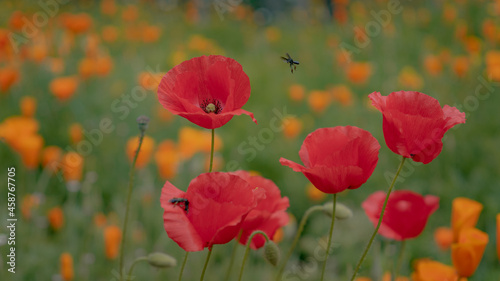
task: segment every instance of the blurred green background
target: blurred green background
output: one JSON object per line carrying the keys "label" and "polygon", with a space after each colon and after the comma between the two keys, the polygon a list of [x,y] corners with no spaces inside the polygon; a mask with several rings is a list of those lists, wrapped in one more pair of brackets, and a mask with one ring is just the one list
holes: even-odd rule
{"label": "blurred green background", "polygon": [[[130,163],[126,153],[128,140],[139,134],[135,118],[144,114],[151,118],[146,134],[154,140],[149,161],[136,173],[125,259],[127,267],[134,258],[155,251],[166,252],[181,261],[185,253],[164,232],[159,196],[166,179],[159,170],[171,170],[168,180],[184,191],[191,179],[206,171],[207,151],[194,134],[181,139],[180,131],[189,127],[206,133],[183,118],[170,116],[159,104],[155,91],[161,75],[182,61],[201,55],[220,54],[236,59],[250,78],[252,94],[244,109],[254,113],[260,125],[255,125],[247,116],[238,116],[216,131],[223,144],[216,153],[216,170],[227,171],[235,168],[256,171],[275,182],[290,199],[289,213],[299,220],[308,207],[331,199],[311,191],[306,177],[278,164],[280,156],[299,162],[298,151],[305,136],[317,128],[351,125],[370,131],[381,144],[380,160],[371,178],[361,187],[341,194],[338,200],[354,210],[354,218],[336,223],[334,234],[335,247],[328,264],[328,277],[343,280],[347,279],[373,229],[359,205],[372,192],[387,189],[386,173],[395,173],[400,158],[388,149],[383,138],[381,114],[370,106],[367,95],[377,90],[384,95],[401,90],[416,90],[427,94],[466,113],[467,122],[451,130],[445,135],[443,151],[432,163],[421,166],[407,160],[403,180],[395,188],[440,196],[440,209],[431,216],[423,235],[408,242],[402,274],[409,277],[414,259],[429,257],[451,266],[450,251],[440,251],[432,239],[436,227],[450,225],[452,199],[466,196],[485,205],[476,228],[489,233],[490,240],[482,261],[472,280],[497,280],[500,272],[496,248],[495,214],[500,213],[500,150],[500,120],[498,116],[500,77],[500,3],[496,1],[334,1],[329,5],[323,1],[70,1],[64,4],[54,1],[2,1],[0,13],[0,134],[7,135],[17,131],[5,125],[10,117],[29,114],[35,99],[36,107],[33,117],[39,125],[35,133],[44,143],[20,145],[22,152],[12,148],[25,135],[19,134],[0,144],[2,197],[0,219],[7,221],[7,167],[16,166],[16,201],[16,274],[7,273],[7,228],[1,228],[1,280],[61,280],[59,258],[64,251],[72,255],[74,262],[74,280],[114,280],[119,261],[106,257],[103,234],[107,225],[122,226]],[[103,118],[114,126],[84,157],[83,172],[78,184],[66,182],[60,174],[53,175],[41,164],[44,146],[57,146],[65,153],[75,149],[98,129]],[[328,233],[329,218],[317,213],[309,221],[298,248],[289,264],[289,270],[298,270],[293,280],[317,280],[319,264],[304,270],[319,239]],[[360,275],[376,277],[396,258],[396,243],[378,237]],[[227,268],[233,243],[215,247],[205,280],[218,280]],[[256,253],[251,253],[243,280],[272,280],[276,271]],[[141,263],[135,269],[136,280],[169,280],[177,278],[179,267],[159,271]],[[206,253],[190,254],[184,280],[198,280]],[[285,252],[291,243],[294,227],[286,226],[280,248]],[[292,75],[288,65],[280,59],[286,52],[301,63]],[[165,154],[158,152],[159,144],[167,140],[176,145]],[[26,165],[23,154],[40,156],[34,165]],[[244,250],[240,246],[233,273],[237,273]],[[172,159],[168,164],[156,162],[155,154]],[[64,216],[50,215],[52,208],[59,208]],[[272,130],[276,118],[282,126],[279,130]],[[14,123],[13,127],[25,127],[25,123]],[[70,81],[53,82],[62,77]]]}

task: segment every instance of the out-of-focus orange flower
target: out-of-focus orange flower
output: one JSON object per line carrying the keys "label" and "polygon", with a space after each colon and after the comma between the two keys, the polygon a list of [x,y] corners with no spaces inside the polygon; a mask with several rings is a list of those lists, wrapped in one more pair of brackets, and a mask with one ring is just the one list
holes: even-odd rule
{"label": "out-of-focus orange flower", "polygon": [[144,88],[148,90],[155,91],[155,94],[158,88],[159,83],[160,83],[162,78],[164,75],[164,73],[141,72],[138,77],[138,81],[140,85]]}
{"label": "out-of-focus orange flower", "polygon": [[466,36],[467,36],[468,30],[467,22],[464,20],[460,20],[455,22],[455,37],[459,40],[465,40]]}
{"label": "out-of-focus orange flower", "polygon": [[98,35],[94,33],[89,33],[91,34],[86,35],[85,46],[85,55],[88,57],[94,57],[97,55],[99,47],[100,41],[100,39]]}
{"label": "out-of-focus orange flower", "polygon": [[122,234],[121,230],[118,226],[112,225],[105,228],[104,233],[105,253],[107,258],[110,259],[114,259],[118,256],[119,252],[120,242],[121,244]]}
{"label": "out-of-focus orange flower", "polygon": [[[190,159],[195,153],[200,152],[210,153],[211,149],[211,132],[203,130],[200,130],[189,127],[184,127],[179,130],[179,143],[178,147],[182,159]],[[221,149],[223,145],[222,139],[215,133],[214,140],[214,151],[217,151]]]}
{"label": "out-of-focus orange flower", "polygon": [[350,62],[346,67],[347,78],[353,83],[356,84],[363,84],[367,82],[370,77],[372,73],[372,67],[370,63],[366,62]]}
{"label": "out-of-focus orange flower", "polygon": [[110,56],[100,56],[95,59],[94,65],[94,69],[93,69],[97,75],[102,76],[107,76],[111,71],[113,67],[113,62]]}
{"label": "out-of-focus orange flower", "polygon": [[164,108],[163,106],[159,105],[157,107],[157,116],[163,121],[169,122],[173,120],[174,116],[174,115]]}
{"label": "out-of-focus orange flower", "polygon": [[35,112],[36,112],[37,102],[35,98],[31,96],[26,96],[22,98],[20,104],[21,111],[23,116],[30,118],[34,116]]}
{"label": "out-of-focus orange flower", "polygon": [[321,113],[325,111],[326,107],[327,108],[331,101],[331,97],[328,92],[324,91],[314,90],[309,93],[308,98],[308,103],[310,107],[313,111],[317,113]]}
{"label": "out-of-focus orange flower", "polygon": [[372,281],[372,279],[368,277],[358,277],[354,280],[357,281]]}
{"label": "out-of-focus orange flower", "polygon": [[438,56],[430,55],[429,55],[425,57],[424,62],[424,66],[426,70],[430,75],[434,76],[438,76],[442,71],[442,65],[441,61]]}
{"label": "out-of-focus orange flower", "polygon": [[479,53],[481,50],[481,39],[475,36],[469,36],[465,38],[464,43],[467,50],[470,54],[479,54]]}
{"label": "out-of-focus orange flower", "polygon": [[6,67],[4,68],[0,68],[0,88],[1,92],[7,92],[11,87],[11,86],[19,80],[19,71],[11,67]]}
{"label": "out-of-focus orange flower", "polygon": [[26,194],[23,198],[21,202],[21,213],[23,217],[27,220],[31,219],[31,209],[32,209],[39,206],[40,202],[39,198],[35,195],[31,194]]}
{"label": "out-of-focus orange flower", "polygon": [[326,198],[327,194],[323,192],[316,188],[313,184],[309,183],[306,188],[306,193],[308,198],[312,201],[318,202],[323,200]]}
{"label": "out-of-focus orange flower", "polygon": [[60,274],[63,280],[65,281],[69,281],[73,280],[74,276],[73,260],[72,255],[66,252],[61,254],[60,259]]}
{"label": "out-of-focus orange flower", "polygon": [[281,32],[278,27],[273,26],[269,26],[271,27],[267,27],[265,31],[265,35],[267,40],[272,43],[279,41],[281,38]]}
{"label": "out-of-focus orange flower", "polygon": [[293,84],[289,86],[288,92],[289,98],[293,101],[298,102],[302,101],[304,99],[305,93],[305,88],[303,85],[297,84]]}
{"label": "out-of-focus orange flower", "polygon": [[445,3],[443,7],[443,17],[444,21],[448,23],[454,23],[457,16],[457,12],[456,9],[454,5],[450,3]]}
{"label": "out-of-focus orange flower", "polygon": [[434,240],[441,250],[448,250],[453,242],[453,231],[451,228],[445,227],[440,227],[435,230],[434,235]]}
{"label": "out-of-focus orange flower", "polygon": [[108,25],[103,27],[101,34],[104,41],[110,43],[114,42],[118,39],[119,33],[118,29],[115,27],[111,25]]}
{"label": "out-of-focus orange flower", "polygon": [[64,224],[64,215],[62,209],[59,207],[55,207],[51,209],[50,209],[48,213],[48,220],[50,225],[53,230],[57,230],[61,229]]}
{"label": "out-of-focus orange flower", "polygon": [[3,138],[14,150],[19,151],[20,149],[20,140],[28,136],[36,135],[39,127],[38,123],[35,119],[22,116],[14,116],[7,118],[4,122],[0,123],[0,139]]}
{"label": "out-of-focus orange flower", "polygon": [[64,178],[67,182],[72,181],[80,181],[82,177],[84,160],[82,156],[75,152],[69,152],[64,155],[61,163],[63,172],[63,176]]}
{"label": "out-of-focus orange flower", "polygon": [[86,79],[93,75],[95,72],[95,61],[89,58],[84,58],[80,60],[78,67],[79,75],[84,79]]}
{"label": "out-of-focus orange flower", "polygon": [[62,23],[65,28],[73,34],[80,34],[85,32],[89,30],[92,25],[92,17],[89,15],[85,13],[74,14],[66,13],[65,13],[61,15],[61,17]]}
{"label": "out-of-focus orange flower", "polygon": [[78,86],[78,80],[76,76],[65,76],[67,77],[62,77],[56,78],[51,81],[49,86],[51,93],[59,99],[59,100],[64,101],[70,98],[75,92]]}
{"label": "out-of-focus orange flower", "polygon": [[278,243],[282,241],[284,237],[284,232],[283,227],[281,227],[277,229],[272,238],[273,242]]}
{"label": "out-of-focus orange flower", "polygon": [[283,119],[283,133],[287,138],[292,139],[296,138],[300,133],[302,130],[303,125],[302,121],[295,117],[291,116],[288,116]]}
{"label": "out-of-focus orange flower", "polygon": [[50,70],[55,74],[61,74],[64,69],[64,62],[62,58],[51,58],[48,63]]}
{"label": "out-of-focus orange flower", "polygon": [[105,226],[107,222],[107,219],[105,215],[104,214],[99,212],[100,213],[95,214],[93,220],[96,227],[100,228]]}
{"label": "out-of-focus orange flower", "polygon": [[484,36],[488,41],[493,42],[496,40],[496,36],[497,32],[496,29],[497,29],[495,24],[493,20],[491,19],[487,19],[483,21],[482,27],[482,31]]}
{"label": "out-of-focus orange flower", "polygon": [[29,55],[31,59],[37,63],[41,63],[47,56],[48,52],[47,46],[45,43],[39,42],[35,44],[31,46],[31,47],[29,50]]}
{"label": "out-of-focus orange flower", "polygon": [[469,62],[468,58],[463,56],[458,56],[460,57],[456,57],[453,61],[453,69],[455,73],[458,77],[462,77],[467,73],[469,66]]}
{"label": "out-of-focus orange flower", "polygon": [[422,88],[423,84],[423,80],[419,74],[411,67],[409,66],[405,66],[401,71],[398,78],[399,83],[402,87],[413,90],[418,90]]}
{"label": "out-of-focus orange flower", "polygon": [[334,17],[338,23],[343,24],[347,22],[348,18],[348,11],[346,6],[344,5],[339,5],[335,7],[333,17],[334,15]]}
{"label": "out-of-focus orange flower", "polygon": [[101,3],[100,7],[101,9],[101,13],[106,15],[111,16],[115,14],[117,10],[117,8],[114,0],[103,0]]}
{"label": "out-of-focus orange flower", "polygon": [[160,176],[164,179],[172,179],[177,173],[178,168],[180,161],[180,156],[175,144],[172,140],[165,140],[158,145],[158,148],[154,155]]}
{"label": "out-of-focus orange flower", "polygon": [[[382,278],[382,281],[392,281],[393,279],[391,277],[391,273],[387,272],[385,272]],[[410,280],[406,277],[402,276],[398,276],[396,279],[396,281],[408,281]]]}
{"label": "out-of-focus orange flower", "polygon": [[353,104],[353,95],[351,91],[347,86],[343,85],[339,85],[334,87],[330,90],[332,94],[333,100],[340,103],[343,106],[349,106]]}
{"label": "out-of-focus orange flower", "polygon": [[160,27],[153,25],[149,25],[151,26],[145,26],[143,29],[142,38],[144,42],[148,43],[157,42],[159,39],[161,35],[161,31]]}
{"label": "out-of-focus orange flower", "polygon": [[43,146],[44,142],[43,138],[39,135],[34,134],[32,135],[27,135],[19,138],[19,143],[17,149],[21,156],[23,163],[27,168],[31,169],[35,169],[38,165],[40,161],[40,156]]}
{"label": "out-of-focus orange flower", "polygon": [[42,152],[42,165],[45,169],[46,168],[55,173],[58,170],[63,153],[62,149],[56,146],[46,146]]}
{"label": "out-of-focus orange flower", "polygon": [[187,56],[185,52],[181,50],[178,50],[173,52],[170,60],[172,65],[177,65],[181,63],[186,60],[187,60]]}
{"label": "out-of-focus orange flower", "polygon": [[131,22],[137,20],[138,16],[138,11],[136,6],[132,5],[128,5],[123,9],[122,14],[122,18],[124,21]]}
{"label": "out-of-focus orange flower", "polygon": [[475,228],[465,228],[460,231],[458,243],[453,244],[451,248],[451,253],[453,264],[460,277],[469,277],[473,275],[477,268],[480,262],[489,239],[487,234]]}
{"label": "out-of-focus orange flower", "polygon": [[453,232],[454,237],[453,241],[456,242],[458,241],[461,230],[467,228],[475,227],[480,214],[483,208],[482,204],[476,201],[463,197],[458,197],[453,200],[452,205],[452,220],[451,224]]}
{"label": "out-of-focus orange flower", "polygon": [[451,266],[446,265],[439,262],[426,259],[419,259],[414,264],[414,271],[411,276],[412,281],[457,281],[459,277],[454,268]]}
{"label": "out-of-focus orange flower", "polygon": [[9,26],[12,30],[17,31],[21,30],[24,25],[23,18],[24,16],[22,12],[20,11],[14,11],[11,15],[11,16],[9,20]]}
{"label": "out-of-focus orange flower", "polygon": [[486,71],[488,78],[494,81],[500,81],[500,51],[488,51],[486,54],[485,58],[486,64]]}
{"label": "out-of-focus orange flower", "polygon": [[[148,136],[144,136],[142,144],[136,161],[135,166],[139,169],[143,167],[149,162],[155,146],[155,142],[152,138]],[[126,153],[129,160],[132,163],[136,153],[139,143],[139,138],[138,136],[131,138],[127,141],[126,149]]]}
{"label": "out-of-focus orange flower", "polygon": [[83,140],[83,130],[82,126],[78,123],[74,123],[70,125],[69,132],[70,140],[72,144],[76,144]]}
{"label": "out-of-focus orange flower", "polygon": [[497,257],[500,261],[500,213],[496,215],[496,237]]}

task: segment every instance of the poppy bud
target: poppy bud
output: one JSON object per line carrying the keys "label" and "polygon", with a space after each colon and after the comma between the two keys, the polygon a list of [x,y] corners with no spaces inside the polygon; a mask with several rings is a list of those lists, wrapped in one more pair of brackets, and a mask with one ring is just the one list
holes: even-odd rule
{"label": "poppy bud", "polygon": [[177,263],[176,259],[169,255],[162,253],[156,252],[158,253],[152,253],[148,255],[147,260],[150,265],[155,267],[162,268],[167,268],[174,267],[178,264]]}
{"label": "poppy bud", "polygon": [[[336,203],[335,218],[341,220],[350,219],[353,215],[352,211],[346,206],[340,203]],[[323,210],[327,215],[331,217],[332,216],[333,206],[333,202],[328,202],[323,205]]]}
{"label": "poppy bud", "polygon": [[141,133],[144,133],[148,126],[148,122],[150,121],[149,117],[148,117],[144,115],[140,115],[136,120],[139,126],[139,131],[140,129]]}
{"label": "poppy bud", "polygon": [[266,242],[264,249],[264,255],[265,259],[269,262],[274,266],[277,266],[278,263],[280,258],[280,251],[278,247],[273,241],[270,240]]}

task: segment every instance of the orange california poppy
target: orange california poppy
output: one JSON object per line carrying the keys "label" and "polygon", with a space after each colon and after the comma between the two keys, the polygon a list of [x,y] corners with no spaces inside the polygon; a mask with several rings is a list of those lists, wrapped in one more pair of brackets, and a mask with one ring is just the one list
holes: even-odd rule
{"label": "orange california poppy", "polygon": [[73,123],[69,128],[69,132],[70,140],[72,144],[76,144],[83,140],[83,130],[82,126],[78,123]]}
{"label": "orange california poppy", "polygon": [[111,25],[108,25],[103,27],[101,32],[102,38],[105,42],[111,43],[116,41],[117,40],[119,36],[119,32],[117,28],[116,27]]}
{"label": "orange california poppy", "polygon": [[343,106],[349,106],[353,104],[353,95],[350,89],[345,85],[339,85],[334,87],[330,90],[332,94],[334,100],[339,103]]}
{"label": "orange california poppy", "polygon": [[480,203],[471,199],[463,197],[458,197],[453,200],[452,205],[452,220],[451,224],[453,232],[454,242],[458,241],[460,231],[465,228],[475,227],[480,214],[484,206]]}
{"label": "orange california poppy", "polygon": [[306,188],[306,192],[307,196],[310,200],[315,202],[319,202],[325,199],[327,195],[327,194],[323,192],[316,188],[313,184],[309,183],[308,183]]}
{"label": "orange california poppy", "polygon": [[62,228],[64,224],[64,215],[63,210],[59,207],[55,207],[51,209],[50,209],[48,213],[48,220],[50,225],[52,229],[57,231],[58,230]]}
{"label": "orange california poppy", "polygon": [[178,168],[180,161],[180,156],[175,144],[173,140],[165,140],[158,145],[158,148],[154,155],[156,164],[157,164],[159,175],[164,179],[170,179],[174,178],[177,173]]}
{"label": "orange california poppy", "polygon": [[[148,136],[144,136],[139,153],[136,160],[135,167],[139,169],[145,166],[149,161],[154,150],[155,142],[152,138]],[[126,154],[131,164],[136,153],[139,143],[139,137],[137,136],[129,139],[126,145]]]}
{"label": "orange california poppy", "polygon": [[138,16],[138,11],[136,6],[132,5],[127,5],[122,11],[122,19],[127,22],[132,22],[137,20]]}
{"label": "orange california poppy", "polygon": [[64,101],[69,99],[75,92],[78,86],[78,80],[76,76],[65,76],[67,77],[62,77],[56,78],[52,80],[49,86],[51,93],[55,96],[61,101]]}
{"label": "orange california poppy", "polygon": [[93,69],[95,73],[96,74],[100,76],[107,76],[111,71],[113,67],[113,62],[111,58],[112,57],[105,55],[107,56],[98,56],[94,61],[94,67]]}
{"label": "orange california poppy", "polygon": [[40,162],[40,156],[43,146],[44,142],[43,138],[39,135],[35,134],[26,135],[18,138],[19,142],[18,141],[18,146],[16,150],[20,153],[23,163],[28,169],[33,169],[37,168]]}
{"label": "orange california poppy", "polygon": [[305,89],[303,85],[297,84],[293,84],[289,86],[288,91],[288,95],[291,101],[299,102],[303,100],[305,95]]}
{"label": "orange california poppy", "polygon": [[72,255],[66,252],[61,254],[60,259],[60,274],[63,280],[65,281],[69,281],[73,280],[74,276],[73,260]]}
{"label": "orange california poppy", "polygon": [[460,277],[469,277],[473,275],[477,268],[483,256],[488,240],[488,234],[472,227],[470,228],[463,228],[460,232],[458,242],[453,244],[451,248],[451,253],[453,264]]}
{"label": "orange california poppy", "polygon": [[117,8],[116,4],[114,0],[102,0],[101,3],[100,7],[101,9],[101,13],[105,15],[111,16],[115,14],[117,10]]}
{"label": "orange california poppy", "polygon": [[6,92],[11,88],[13,84],[17,82],[19,79],[19,71],[11,67],[3,67],[5,68],[0,68],[0,91],[5,93]]}
{"label": "orange california poppy", "polygon": [[423,84],[423,80],[421,76],[419,75],[415,69],[409,66],[405,66],[401,71],[398,78],[399,84],[404,88],[410,90],[418,90],[422,88]]}
{"label": "orange california poppy", "polygon": [[67,152],[63,157],[61,164],[63,172],[63,176],[64,178],[67,182],[72,181],[79,181],[82,179],[83,169],[84,160],[82,156],[75,152]]}
{"label": "orange california poppy", "polygon": [[347,77],[352,83],[357,84],[362,84],[366,83],[369,79],[372,73],[372,67],[370,63],[368,62],[352,62],[346,66],[347,70],[346,68]]}
{"label": "orange california poppy", "polygon": [[427,55],[424,60],[424,66],[427,72],[432,76],[438,76],[442,71],[442,65],[441,61],[438,56],[431,55]]}
{"label": "orange california poppy", "polygon": [[286,138],[293,139],[297,137],[301,132],[303,127],[303,124],[301,120],[293,116],[288,116],[283,119],[283,133]]}
{"label": "orange california poppy", "polygon": [[439,262],[426,259],[419,259],[414,264],[414,271],[411,276],[412,281],[458,281],[458,275],[454,268],[451,266],[446,265]]}
{"label": "orange california poppy", "polygon": [[463,77],[467,73],[469,66],[469,60],[467,57],[463,56],[457,56],[453,61],[453,69],[455,73],[458,77]]}
{"label": "orange california poppy", "polygon": [[37,102],[35,98],[31,96],[26,96],[22,98],[20,104],[21,111],[23,116],[30,118],[32,118],[36,112]]}
{"label": "orange california poppy", "polygon": [[488,78],[494,81],[500,81],[500,51],[496,51],[492,50],[487,52],[485,57],[486,67],[486,71]]}
{"label": "orange california poppy", "polygon": [[453,242],[453,231],[451,228],[445,227],[440,227],[435,230],[434,235],[434,240],[441,250],[448,250]]}
{"label": "orange california poppy", "polygon": [[138,81],[141,86],[142,87],[148,90],[150,90],[156,92],[161,81],[161,80],[165,74],[166,73],[157,73],[145,72],[141,72],[138,77]]}
{"label": "orange california poppy", "polygon": [[92,24],[92,18],[89,14],[83,13],[75,14],[65,13],[61,15],[62,25],[71,33],[77,35],[75,34],[80,34],[85,32],[89,30],[91,28]]}
{"label": "orange california poppy", "polygon": [[314,90],[309,93],[308,98],[308,102],[309,106],[314,112],[319,113],[323,113],[328,106],[331,102],[331,96],[328,92],[324,91],[316,90]]}
{"label": "orange california poppy", "polygon": [[48,146],[43,149],[42,154],[42,166],[47,169],[53,172],[56,172],[59,168],[63,153],[62,149],[56,146]]}
{"label": "orange california poppy", "polygon": [[9,26],[12,30],[17,31],[19,31],[24,27],[25,23],[22,18],[26,16],[20,11],[14,11],[11,15],[9,21]]}
{"label": "orange california poppy", "polygon": [[78,68],[78,72],[80,76],[84,79],[86,79],[93,75],[95,72],[96,65],[95,64],[95,60],[93,60],[89,58],[82,58],[79,63]]}
{"label": "orange california poppy", "polygon": [[161,35],[161,28],[158,26],[152,25],[148,25],[143,28],[142,37],[143,41],[147,43],[151,43],[156,42],[158,41]]}
{"label": "orange california poppy", "polygon": [[105,228],[104,232],[105,254],[108,259],[114,259],[118,256],[119,252],[120,242],[121,244],[122,234],[121,230],[118,226],[112,225]]}

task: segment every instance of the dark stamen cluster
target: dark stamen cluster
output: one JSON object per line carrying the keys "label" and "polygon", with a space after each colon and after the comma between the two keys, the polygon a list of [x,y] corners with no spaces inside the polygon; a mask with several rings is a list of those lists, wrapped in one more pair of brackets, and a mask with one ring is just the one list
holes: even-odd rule
{"label": "dark stamen cluster", "polygon": [[[217,114],[221,112],[223,108],[221,102],[215,99],[204,99],[200,105],[200,108],[207,113],[213,113]],[[207,107],[210,103],[211,104],[215,105],[215,110],[213,111],[209,111],[208,112]]]}

